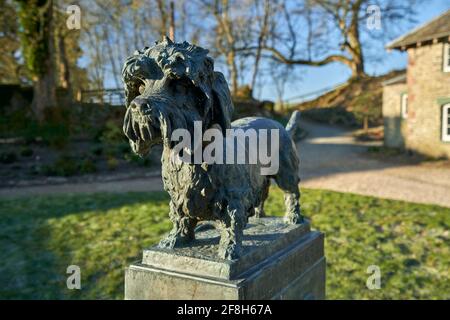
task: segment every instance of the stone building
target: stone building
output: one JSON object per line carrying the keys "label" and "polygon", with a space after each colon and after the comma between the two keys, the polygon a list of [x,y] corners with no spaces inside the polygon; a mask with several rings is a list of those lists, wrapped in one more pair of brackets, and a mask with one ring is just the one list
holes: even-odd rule
{"label": "stone building", "polygon": [[406,73],[383,83],[383,112],[385,131],[385,145],[389,147],[400,147],[433,157],[450,157],[450,10],[431,21],[388,44],[386,48],[391,49],[406,51],[408,56],[408,63]]}

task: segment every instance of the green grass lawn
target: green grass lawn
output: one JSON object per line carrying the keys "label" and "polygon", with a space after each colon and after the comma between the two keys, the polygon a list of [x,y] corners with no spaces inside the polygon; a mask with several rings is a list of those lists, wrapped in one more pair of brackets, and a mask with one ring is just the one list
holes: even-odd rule
{"label": "green grass lawn", "polygon": [[[123,269],[130,263],[139,259],[142,249],[155,243],[171,228],[167,218],[168,198],[164,193],[125,193],[46,197],[34,197],[25,199],[0,201],[0,299],[123,299]],[[302,199],[304,212],[312,221],[312,226],[326,233],[327,279],[327,299],[375,299],[450,298],[450,209],[436,206],[414,204],[341,193],[313,190],[303,190]],[[70,265],[81,266],[82,289],[70,291],[66,287],[66,268]],[[284,209],[282,193],[274,187],[266,206],[268,215],[280,215]],[[378,265],[381,269],[381,290],[368,290],[366,286],[368,265]]]}

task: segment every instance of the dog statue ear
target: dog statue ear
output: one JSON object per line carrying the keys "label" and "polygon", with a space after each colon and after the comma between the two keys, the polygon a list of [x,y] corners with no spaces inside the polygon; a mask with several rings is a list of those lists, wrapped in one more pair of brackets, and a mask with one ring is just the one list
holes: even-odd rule
{"label": "dog statue ear", "polygon": [[231,127],[231,122],[234,110],[230,92],[228,85],[222,73],[218,72],[214,72],[214,79],[212,87],[213,103],[213,124],[215,123],[220,125],[223,131]]}

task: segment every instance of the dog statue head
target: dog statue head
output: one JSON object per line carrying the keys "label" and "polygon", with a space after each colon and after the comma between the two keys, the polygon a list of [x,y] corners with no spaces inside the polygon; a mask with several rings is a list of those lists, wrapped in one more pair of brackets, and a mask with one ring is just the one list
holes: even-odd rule
{"label": "dog statue head", "polygon": [[181,128],[188,130],[192,134],[195,121],[202,121],[203,131],[214,125],[224,131],[230,127],[233,110],[229,89],[223,74],[214,71],[214,60],[208,56],[208,50],[185,42],[181,43],[175,43],[165,36],[164,41],[158,42],[151,48],[146,47],[141,51],[137,51],[127,59],[122,71],[123,81],[125,86],[126,108],[123,129],[130,142],[133,151],[142,156],[146,155],[154,144],[171,145],[171,134],[173,130]]}

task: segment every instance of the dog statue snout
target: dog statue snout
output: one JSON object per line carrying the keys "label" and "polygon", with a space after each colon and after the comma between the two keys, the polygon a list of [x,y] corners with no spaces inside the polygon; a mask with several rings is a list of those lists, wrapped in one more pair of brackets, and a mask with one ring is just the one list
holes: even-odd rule
{"label": "dog statue snout", "polygon": [[130,104],[132,111],[138,112],[143,115],[148,113],[151,112],[151,108],[147,100],[143,98],[141,98],[137,97],[139,98],[135,98]]}

